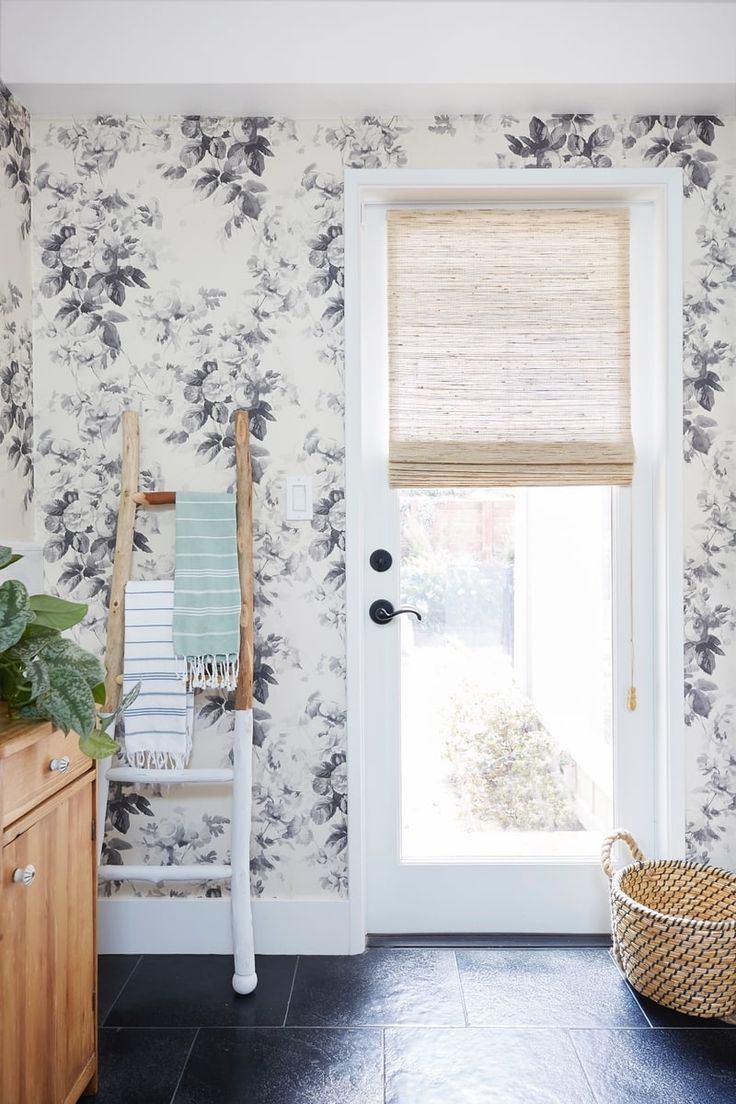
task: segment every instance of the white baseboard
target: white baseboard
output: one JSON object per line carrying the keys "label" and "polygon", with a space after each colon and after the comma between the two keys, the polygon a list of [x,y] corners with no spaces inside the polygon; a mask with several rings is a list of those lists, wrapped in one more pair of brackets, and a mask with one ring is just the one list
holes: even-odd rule
{"label": "white baseboard", "polygon": [[[232,953],[230,898],[105,898],[98,901],[98,948],[100,954],[228,954]],[[349,904],[348,900],[259,899],[252,901],[256,954],[350,954]]]}

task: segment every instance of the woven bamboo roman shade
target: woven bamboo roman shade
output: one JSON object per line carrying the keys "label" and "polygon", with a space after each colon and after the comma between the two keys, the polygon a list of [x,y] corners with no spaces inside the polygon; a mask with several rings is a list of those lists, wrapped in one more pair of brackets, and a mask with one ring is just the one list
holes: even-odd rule
{"label": "woven bamboo roman shade", "polygon": [[629,346],[629,211],[618,208],[498,208],[494,209],[393,210],[388,213],[388,317],[390,389],[390,482],[393,487],[568,485],[592,484],[619,485],[631,483],[634,458],[630,413]]}

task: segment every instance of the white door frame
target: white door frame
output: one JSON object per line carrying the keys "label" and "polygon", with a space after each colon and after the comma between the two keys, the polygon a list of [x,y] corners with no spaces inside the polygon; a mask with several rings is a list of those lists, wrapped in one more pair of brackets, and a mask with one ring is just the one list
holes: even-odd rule
{"label": "white door frame", "polygon": [[362,216],[364,203],[517,202],[552,202],[625,200],[654,204],[658,216],[661,319],[662,351],[657,360],[657,405],[662,414],[661,436],[664,443],[655,480],[654,524],[654,575],[660,586],[653,596],[656,654],[653,658],[653,677],[656,705],[655,765],[655,856],[681,857],[684,853],[685,837],[682,577],[683,573],[682,449],[681,442],[682,323],[682,173],[675,169],[601,169],[583,173],[578,169],[514,170],[345,170],[346,503],[347,681],[348,860],[351,953],[360,953],[365,947],[365,802],[364,795],[365,695],[364,628],[367,621],[361,487],[364,483],[364,442],[371,427],[365,424],[363,392],[368,376],[362,372]]}

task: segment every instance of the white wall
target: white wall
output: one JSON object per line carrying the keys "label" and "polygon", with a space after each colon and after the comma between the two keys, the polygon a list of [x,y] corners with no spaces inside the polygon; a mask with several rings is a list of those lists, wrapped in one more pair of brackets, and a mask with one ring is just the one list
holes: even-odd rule
{"label": "white wall", "polygon": [[1,0],[0,73],[35,113],[96,110],[277,112],[488,111],[489,95],[522,111],[554,101],[559,110],[734,111],[736,6],[727,2],[596,2],[492,0],[340,0]]}

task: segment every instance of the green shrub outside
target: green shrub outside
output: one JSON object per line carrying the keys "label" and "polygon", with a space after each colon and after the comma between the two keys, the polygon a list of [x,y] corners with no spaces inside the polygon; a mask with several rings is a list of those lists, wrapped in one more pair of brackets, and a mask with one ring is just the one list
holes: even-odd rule
{"label": "green shrub outside", "polygon": [[562,774],[563,758],[532,704],[512,685],[499,690],[486,690],[475,684],[465,684],[450,697],[446,748],[461,806],[467,815],[505,830],[524,831],[562,831],[580,829]]}

